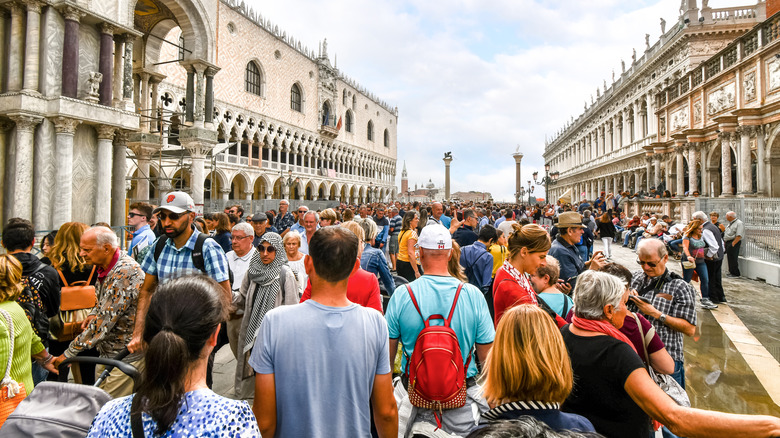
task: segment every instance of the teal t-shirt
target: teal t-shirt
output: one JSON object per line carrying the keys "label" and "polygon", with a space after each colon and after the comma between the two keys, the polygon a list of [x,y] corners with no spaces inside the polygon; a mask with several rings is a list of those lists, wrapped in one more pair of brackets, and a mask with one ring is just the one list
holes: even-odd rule
{"label": "teal t-shirt", "polygon": [[562,293],[539,293],[538,297],[544,300],[545,303],[561,317],[565,318],[573,306],[573,302],[570,297]]}
{"label": "teal t-shirt", "polygon": [[[464,363],[475,344],[489,344],[494,341],[495,331],[484,296],[474,285],[464,284],[459,297],[451,323],[451,327],[457,335]],[[416,310],[405,285],[397,287],[391,298],[385,316],[387,321],[390,339],[400,339],[405,353],[402,362],[402,370],[406,367],[407,357],[411,357],[417,337],[424,327],[423,320]],[[448,315],[458,286],[461,282],[453,277],[443,276],[424,275],[410,284],[423,316],[426,320],[431,314],[441,314],[445,319]],[[469,364],[467,377],[477,376],[478,372],[474,359]],[[442,325],[437,321],[433,321],[434,325]]]}

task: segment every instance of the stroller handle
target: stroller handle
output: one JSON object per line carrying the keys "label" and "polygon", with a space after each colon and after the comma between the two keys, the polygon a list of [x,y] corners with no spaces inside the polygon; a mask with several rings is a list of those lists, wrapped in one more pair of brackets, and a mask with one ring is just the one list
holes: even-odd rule
{"label": "stroller handle", "polygon": [[95,383],[96,388],[101,384],[114,368],[118,368],[127,375],[136,380],[141,376],[136,367],[121,361],[130,354],[128,349],[124,348],[114,358],[90,357],[74,356],[63,361],[59,367],[60,372],[67,372],[66,365],[74,363],[87,363],[105,365],[105,369]]}

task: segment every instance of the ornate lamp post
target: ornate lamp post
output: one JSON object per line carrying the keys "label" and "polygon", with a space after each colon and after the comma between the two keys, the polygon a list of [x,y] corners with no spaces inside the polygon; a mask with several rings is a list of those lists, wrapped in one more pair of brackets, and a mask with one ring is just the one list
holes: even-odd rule
{"label": "ornate lamp post", "polygon": [[560,173],[556,171],[549,174],[550,164],[545,164],[544,168],[545,170],[545,175],[539,182],[537,179],[538,175],[538,171],[533,172],[533,179],[535,184],[540,186],[544,185],[545,189],[545,203],[549,204],[549,185],[557,184],[557,180]]}

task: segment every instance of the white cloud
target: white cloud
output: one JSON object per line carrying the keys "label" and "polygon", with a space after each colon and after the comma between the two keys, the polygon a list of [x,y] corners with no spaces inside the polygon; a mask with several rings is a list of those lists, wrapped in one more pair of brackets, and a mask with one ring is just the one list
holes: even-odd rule
{"label": "white cloud", "polygon": [[[248,2],[286,31],[315,49],[318,41],[328,37],[330,59],[337,55],[339,69],[391,104],[399,107],[398,140],[398,180],[405,159],[412,186],[432,179],[438,187],[444,184],[443,152],[453,151],[452,191],[487,190],[497,199],[513,199],[515,165],[511,155],[518,143],[523,153],[523,181],[527,181],[534,170],[543,170],[544,136],[556,133],[571,116],[577,117],[605,78],[609,86],[613,69],[619,77],[621,57],[630,67],[632,48],[642,57],[647,32],[653,45],[660,34],[660,16],[666,18],[668,30],[676,22],[680,0],[633,1],[601,0],[556,2],[524,0],[418,0],[381,1],[335,0],[325,3],[312,0],[287,1],[253,0]],[[720,7],[734,2],[712,0],[710,7]]]}

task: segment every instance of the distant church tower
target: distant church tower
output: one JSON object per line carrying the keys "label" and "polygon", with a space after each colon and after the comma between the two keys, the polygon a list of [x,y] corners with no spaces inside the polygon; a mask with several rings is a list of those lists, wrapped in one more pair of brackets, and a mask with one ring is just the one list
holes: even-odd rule
{"label": "distant church tower", "polygon": [[401,178],[401,194],[405,194],[408,190],[408,176],[405,161],[404,162]]}

